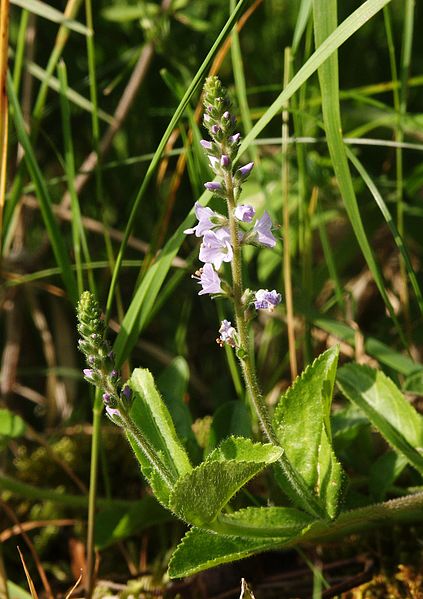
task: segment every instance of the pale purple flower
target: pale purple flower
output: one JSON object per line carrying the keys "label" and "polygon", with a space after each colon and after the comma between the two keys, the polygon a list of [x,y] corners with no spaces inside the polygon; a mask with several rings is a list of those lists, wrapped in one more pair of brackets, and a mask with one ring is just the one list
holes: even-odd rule
{"label": "pale purple flower", "polygon": [[275,308],[281,301],[282,298],[280,293],[275,290],[269,291],[266,289],[259,289],[255,294],[255,299],[254,304],[256,309],[260,309],[267,310],[271,313]]}
{"label": "pale purple flower", "polygon": [[108,404],[110,402],[111,398],[112,397],[110,393],[106,392],[105,392],[102,397],[105,404]]}
{"label": "pale purple flower", "polygon": [[276,244],[276,240],[271,231],[273,226],[271,219],[266,210],[260,219],[256,221],[253,228],[252,233],[255,233],[254,240],[261,245],[266,247],[273,248]]}
{"label": "pale purple flower", "polygon": [[250,175],[250,174],[254,166],[254,162],[250,162],[236,170],[235,176],[239,179],[244,180]]}
{"label": "pale purple flower", "polygon": [[126,400],[130,400],[132,395],[132,393],[131,388],[127,385],[126,384],[123,388],[122,392]]}
{"label": "pale purple flower", "polygon": [[229,119],[230,119],[231,116],[229,111],[225,111],[222,116],[224,117],[222,118]]}
{"label": "pale purple flower", "polygon": [[120,416],[120,413],[118,409],[117,408],[113,408],[107,405],[106,406],[106,411],[108,415],[112,418],[115,416]]}
{"label": "pale purple flower", "polygon": [[224,154],[223,154],[220,159],[220,164],[223,168],[227,168],[229,166],[230,162],[230,160],[228,156]]}
{"label": "pale purple flower", "polygon": [[240,133],[236,133],[228,138],[228,141],[232,144],[237,144],[240,140],[241,136]]}
{"label": "pale purple flower", "polygon": [[217,124],[213,124],[210,130],[213,135],[217,135],[220,131],[221,129]]}
{"label": "pale purple flower", "polygon": [[83,373],[86,379],[90,381],[90,382],[94,382],[94,378],[95,378],[93,369],[83,369]]}
{"label": "pale purple flower", "polygon": [[207,207],[203,207],[199,202],[196,202],[194,208],[198,223],[195,227],[187,229],[183,232],[186,234],[194,234],[198,237],[202,237],[206,231],[212,230],[221,226],[225,224],[226,220],[223,216]]}
{"label": "pale purple flower", "polygon": [[208,155],[208,160],[209,158],[210,165],[213,170],[215,170],[216,167],[219,163],[219,158],[216,157],[211,155]]}
{"label": "pale purple flower", "polygon": [[200,139],[200,143],[203,148],[208,151],[212,150],[213,146],[212,142],[211,142],[207,140],[202,139],[201,141]]}
{"label": "pale purple flower", "polygon": [[206,182],[204,185],[204,186],[208,191],[217,192],[221,192],[222,190],[222,185],[221,183],[216,181],[211,181],[213,182]]}
{"label": "pale purple flower", "polygon": [[230,242],[230,235],[226,229],[221,228],[214,231],[209,231],[205,232],[202,243],[200,247],[199,259],[203,262],[213,264],[216,270],[219,270],[223,261],[226,262],[231,262],[233,255],[233,251]]}
{"label": "pale purple flower", "polygon": [[202,288],[198,295],[209,294],[213,294],[222,293],[221,282],[219,277],[217,273],[211,264],[206,263],[203,267],[198,270],[191,278],[197,279],[200,284],[201,284]]}
{"label": "pale purple flower", "polygon": [[225,319],[221,323],[219,330],[220,337],[217,341],[222,345],[226,343],[232,347],[235,347],[236,343],[236,337],[237,333],[235,328],[231,324],[231,322]]}
{"label": "pale purple flower", "polygon": [[237,219],[238,220],[242,222],[251,222],[255,214],[255,210],[253,206],[240,204],[235,208],[234,213],[234,214]]}

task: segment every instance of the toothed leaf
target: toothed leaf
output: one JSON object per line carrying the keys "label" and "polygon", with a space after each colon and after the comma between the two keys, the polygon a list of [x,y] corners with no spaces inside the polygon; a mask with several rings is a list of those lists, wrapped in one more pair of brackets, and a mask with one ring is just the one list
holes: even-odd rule
{"label": "toothed leaf", "polygon": [[253,443],[250,439],[231,437],[222,443],[220,447],[213,451],[204,462],[179,480],[176,484],[170,498],[170,507],[176,514],[189,523],[201,526],[214,520],[235,493],[249,480],[269,464],[277,460],[283,451],[279,448],[270,444]]}
{"label": "toothed leaf", "polygon": [[[322,354],[309,366],[280,399],[276,408],[273,421],[281,446],[285,448],[286,456],[294,468],[304,479],[307,485],[319,498],[329,517],[334,518],[339,510],[339,502],[343,485],[343,476],[342,469],[334,454],[331,444],[330,410],[332,399],[339,349],[334,347]],[[284,490],[288,491],[284,482],[278,474],[278,480]]]}

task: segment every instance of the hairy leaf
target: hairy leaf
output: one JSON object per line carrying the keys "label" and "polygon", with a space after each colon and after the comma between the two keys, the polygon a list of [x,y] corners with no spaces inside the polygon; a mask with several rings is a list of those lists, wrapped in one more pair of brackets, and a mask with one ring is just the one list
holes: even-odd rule
{"label": "hairy leaf", "polygon": [[170,498],[170,506],[176,514],[189,523],[197,525],[202,525],[212,522],[235,493],[249,480],[269,464],[277,460],[281,455],[282,449],[269,444],[254,443],[248,439],[232,437],[223,442],[221,446],[212,452],[205,461],[177,482]]}
{"label": "hairy leaf", "polygon": [[190,575],[214,566],[244,558],[259,552],[279,547],[282,539],[261,539],[255,538],[247,539],[243,537],[220,535],[203,529],[193,528],[186,535],[172,556],[169,566],[169,574],[172,579]]}

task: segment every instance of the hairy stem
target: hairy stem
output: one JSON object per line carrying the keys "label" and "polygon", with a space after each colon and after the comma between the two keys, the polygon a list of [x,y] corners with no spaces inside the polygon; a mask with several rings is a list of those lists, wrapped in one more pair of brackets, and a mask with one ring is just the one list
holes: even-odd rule
{"label": "hairy stem", "polygon": [[[224,178],[227,195],[229,226],[233,251],[233,258],[231,262],[233,290],[233,300],[241,353],[240,361],[244,378],[249,396],[261,426],[264,435],[268,442],[276,445],[280,445],[279,441],[271,423],[268,411],[262,394],[260,390],[251,356],[245,312],[242,302],[243,289],[241,253],[241,246],[238,236],[239,229],[234,214],[236,203],[235,190],[231,172],[227,172]],[[318,500],[311,492],[302,478],[292,467],[286,456],[283,453],[278,463],[283,478],[286,483],[284,489],[294,502],[298,503],[307,511],[318,518],[324,517],[325,513]],[[222,154],[226,151],[226,147],[222,147]]]}

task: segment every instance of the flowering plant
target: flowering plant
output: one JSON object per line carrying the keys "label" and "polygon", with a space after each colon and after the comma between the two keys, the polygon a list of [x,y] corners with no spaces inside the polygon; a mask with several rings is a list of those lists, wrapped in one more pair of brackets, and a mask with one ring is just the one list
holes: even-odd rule
{"label": "flowering plant", "polygon": [[[200,286],[199,295],[226,296],[234,309],[220,324],[218,343],[234,349],[240,362],[249,401],[260,428],[260,438],[229,436],[198,465],[194,465],[188,450],[177,431],[167,408],[156,388],[152,375],[145,369],[135,369],[126,384],[122,384],[111,350],[107,342],[98,304],[89,292],[82,294],[78,308],[80,347],[87,359],[86,380],[100,388],[108,417],[124,430],[146,478],[159,502],[191,527],[170,561],[170,576],[178,577],[262,551],[329,538],[375,525],[382,519],[393,521],[411,518],[422,497],[401,499],[341,512],[347,477],[333,450],[330,411],[337,371],[338,347],[332,347],[318,357],[279,399],[272,415],[265,403],[255,370],[249,334],[250,323],[257,311],[264,310],[270,313],[278,309],[283,297],[276,289],[245,290],[242,275],[242,248],[247,245],[272,248],[277,244],[270,215],[266,211],[258,218],[253,207],[240,202],[242,186],[253,170],[252,161],[239,168],[236,163],[240,137],[226,92],[217,77],[207,79],[204,91],[204,124],[211,139],[201,141],[215,178],[205,184],[206,189],[222,200],[222,212],[195,203],[196,225],[184,231],[201,239],[199,258],[203,265],[193,276]],[[422,419],[386,376],[367,367],[352,364],[342,368],[338,374],[338,383],[347,398],[359,407],[395,450],[422,475],[423,471],[423,428]],[[251,479],[268,467],[273,479],[272,494],[267,497],[267,505],[233,503],[234,496]]]}

